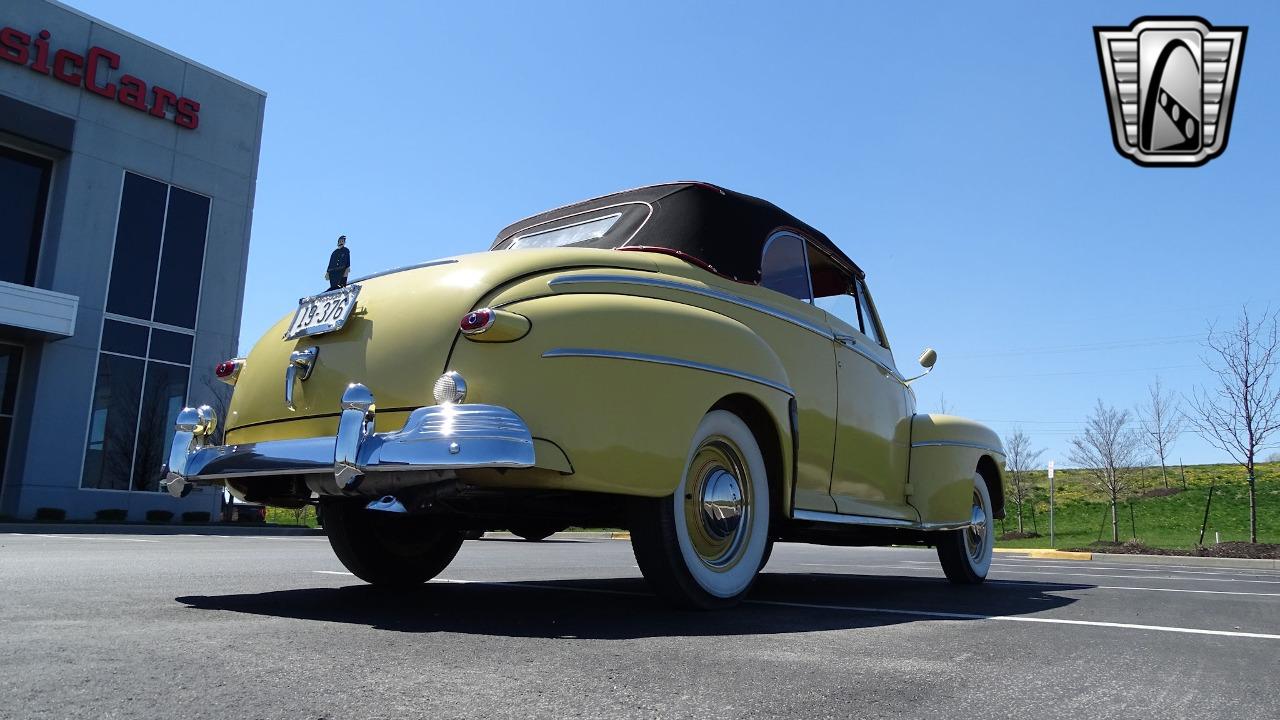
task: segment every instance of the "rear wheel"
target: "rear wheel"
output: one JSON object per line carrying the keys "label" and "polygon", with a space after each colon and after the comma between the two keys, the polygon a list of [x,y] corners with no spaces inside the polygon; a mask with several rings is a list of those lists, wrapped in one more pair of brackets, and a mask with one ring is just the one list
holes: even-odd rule
{"label": "rear wheel", "polygon": [[754,436],[743,420],[728,411],[714,411],[704,416],[695,433],[684,473],[675,493],[663,498],[636,498],[631,525],[633,550],[642,573],[655,591],[679,606],[703,609],[734,606],[748,592],[765,558],[770,520],[770,495],[764,461]]}
{"label": "rear wheel", "polygon": [[463,541],[462,531],[441,527],[429,518],[367,510],[362,501],[331,500],[323,503],[326,533],[334,552],[345,567],[362,580],[374,585],[392,587],[407,587],[420,584],[434,577],[444,570],[456,555]]}
{"label": "rear wheel", "polygon": [[970,527],[944,533],[945,538],[937,544],[937,552],[945,575],[953,584],[976,584],[984,581],[990,569],[994,542],[993,527],[994,519],[989,491],[983,477],[975,472]]}

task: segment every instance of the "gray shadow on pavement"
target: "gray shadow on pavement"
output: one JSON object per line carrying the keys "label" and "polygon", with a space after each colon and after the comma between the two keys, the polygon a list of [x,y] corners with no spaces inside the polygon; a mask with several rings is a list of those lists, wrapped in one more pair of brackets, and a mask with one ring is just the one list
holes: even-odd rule
{"label": "gray shadow on pavement", "polygon": [[388,631],[411,633],[451,632],[480,635],[546,638],[627,639],[667,636],[751,635],[870,628],[931,619],[963,620],[968,619],[896,613],[907,611],[983,616],[1032,614],[1072,604],[1076,600],[1053,593],[1093,587],[1081,584],[1004,582],[977,586],[954,586],[941,579],[837,574],[764,573],[744,604],[729,610],[704,613],[674,610],[650,593],[644,580],[632,578],[545,581],[445,583],[436,581],[411,590],[391,591],[360,584],[342,587],[309,588],[226,595],[181,596],[175,599],[193,609],[236,612],[264,616],[355,624]]}

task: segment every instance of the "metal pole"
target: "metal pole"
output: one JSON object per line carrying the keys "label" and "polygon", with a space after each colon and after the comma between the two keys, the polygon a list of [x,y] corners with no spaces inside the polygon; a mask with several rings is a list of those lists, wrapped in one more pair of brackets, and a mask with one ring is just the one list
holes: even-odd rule
{"label": "metal pole", "polygon": [[1055,533],[1054,514],[1055,510],[1054,505],[1055,499],[1055,480],[1051,473],[1049,480],[1049,523],[1050,547],[1055,549]]}

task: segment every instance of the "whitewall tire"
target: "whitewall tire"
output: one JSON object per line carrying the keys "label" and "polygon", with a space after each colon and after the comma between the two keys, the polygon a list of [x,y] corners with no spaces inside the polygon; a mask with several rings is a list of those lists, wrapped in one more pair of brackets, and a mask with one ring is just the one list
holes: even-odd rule
{"label": "whitewall tire", "polygon": [[994,517],[990,495],[986,482],[980,474],[975,473],[973,477],[973,496],[969,528],[944,533],[945,537],[937,545],[938,556],[945,574],[950,581],[957,584],[976,584],[984,581],[990,569],[994,544]]}
{"label": "whitewall tire", "polygon": [[756,440],[748,426],[733,413],[717,410],[706,414],[694,433],[682,478],[674,494],[663,498],[637,500],[633,509],[632,540],[637,562],[645,577],[658,593],[681,606],[705,609],[732,606],[748,592],[764,560],[769,539],[770,491],[764,461]]}

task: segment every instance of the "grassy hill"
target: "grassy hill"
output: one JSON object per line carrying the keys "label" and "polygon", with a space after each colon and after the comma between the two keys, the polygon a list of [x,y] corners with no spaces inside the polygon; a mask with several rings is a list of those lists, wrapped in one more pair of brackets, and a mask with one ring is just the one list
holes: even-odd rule
{"label": "grassy hill", "polygon": [[[1144,492],[1164,487],[1159,467],[1144,469],[1134,481],[1134,493],[1121,501],[1118,510],[1121,542],[1135,538],[1153,547],[1192,548],[1197,542],[1210,484],[1216,482],[1204,543],[1213,544],[1215,530],[1223,541],[1248,541],[1248,488],[1243,469],[1235,465],[1202,465],[1185,467],[1186,490],[1161,497],[1143,496]],[[1095,487],[1082,470],[1058,470],[1055,474],[1055,547],[1083,547],[1097,540],[1111,540],[1110,519],[1106,494]],[[1258,541],[1280,543],[1280,462],[1258,465]],[[1048,547],[1048,485],[1045,471],[1032,474],[1032,500],[1024,503],[1024,530],[1031,532],[1033,507],[1036,530],[1044,537],[996,542],[998,547]],[[1018,529],[1012,488],[1006,487],[1007,517],[998,528],[1001,533]],[[1169,469],[1169,487],[1181,490],[1183,483],[1181,470],[1175,465]]]}

